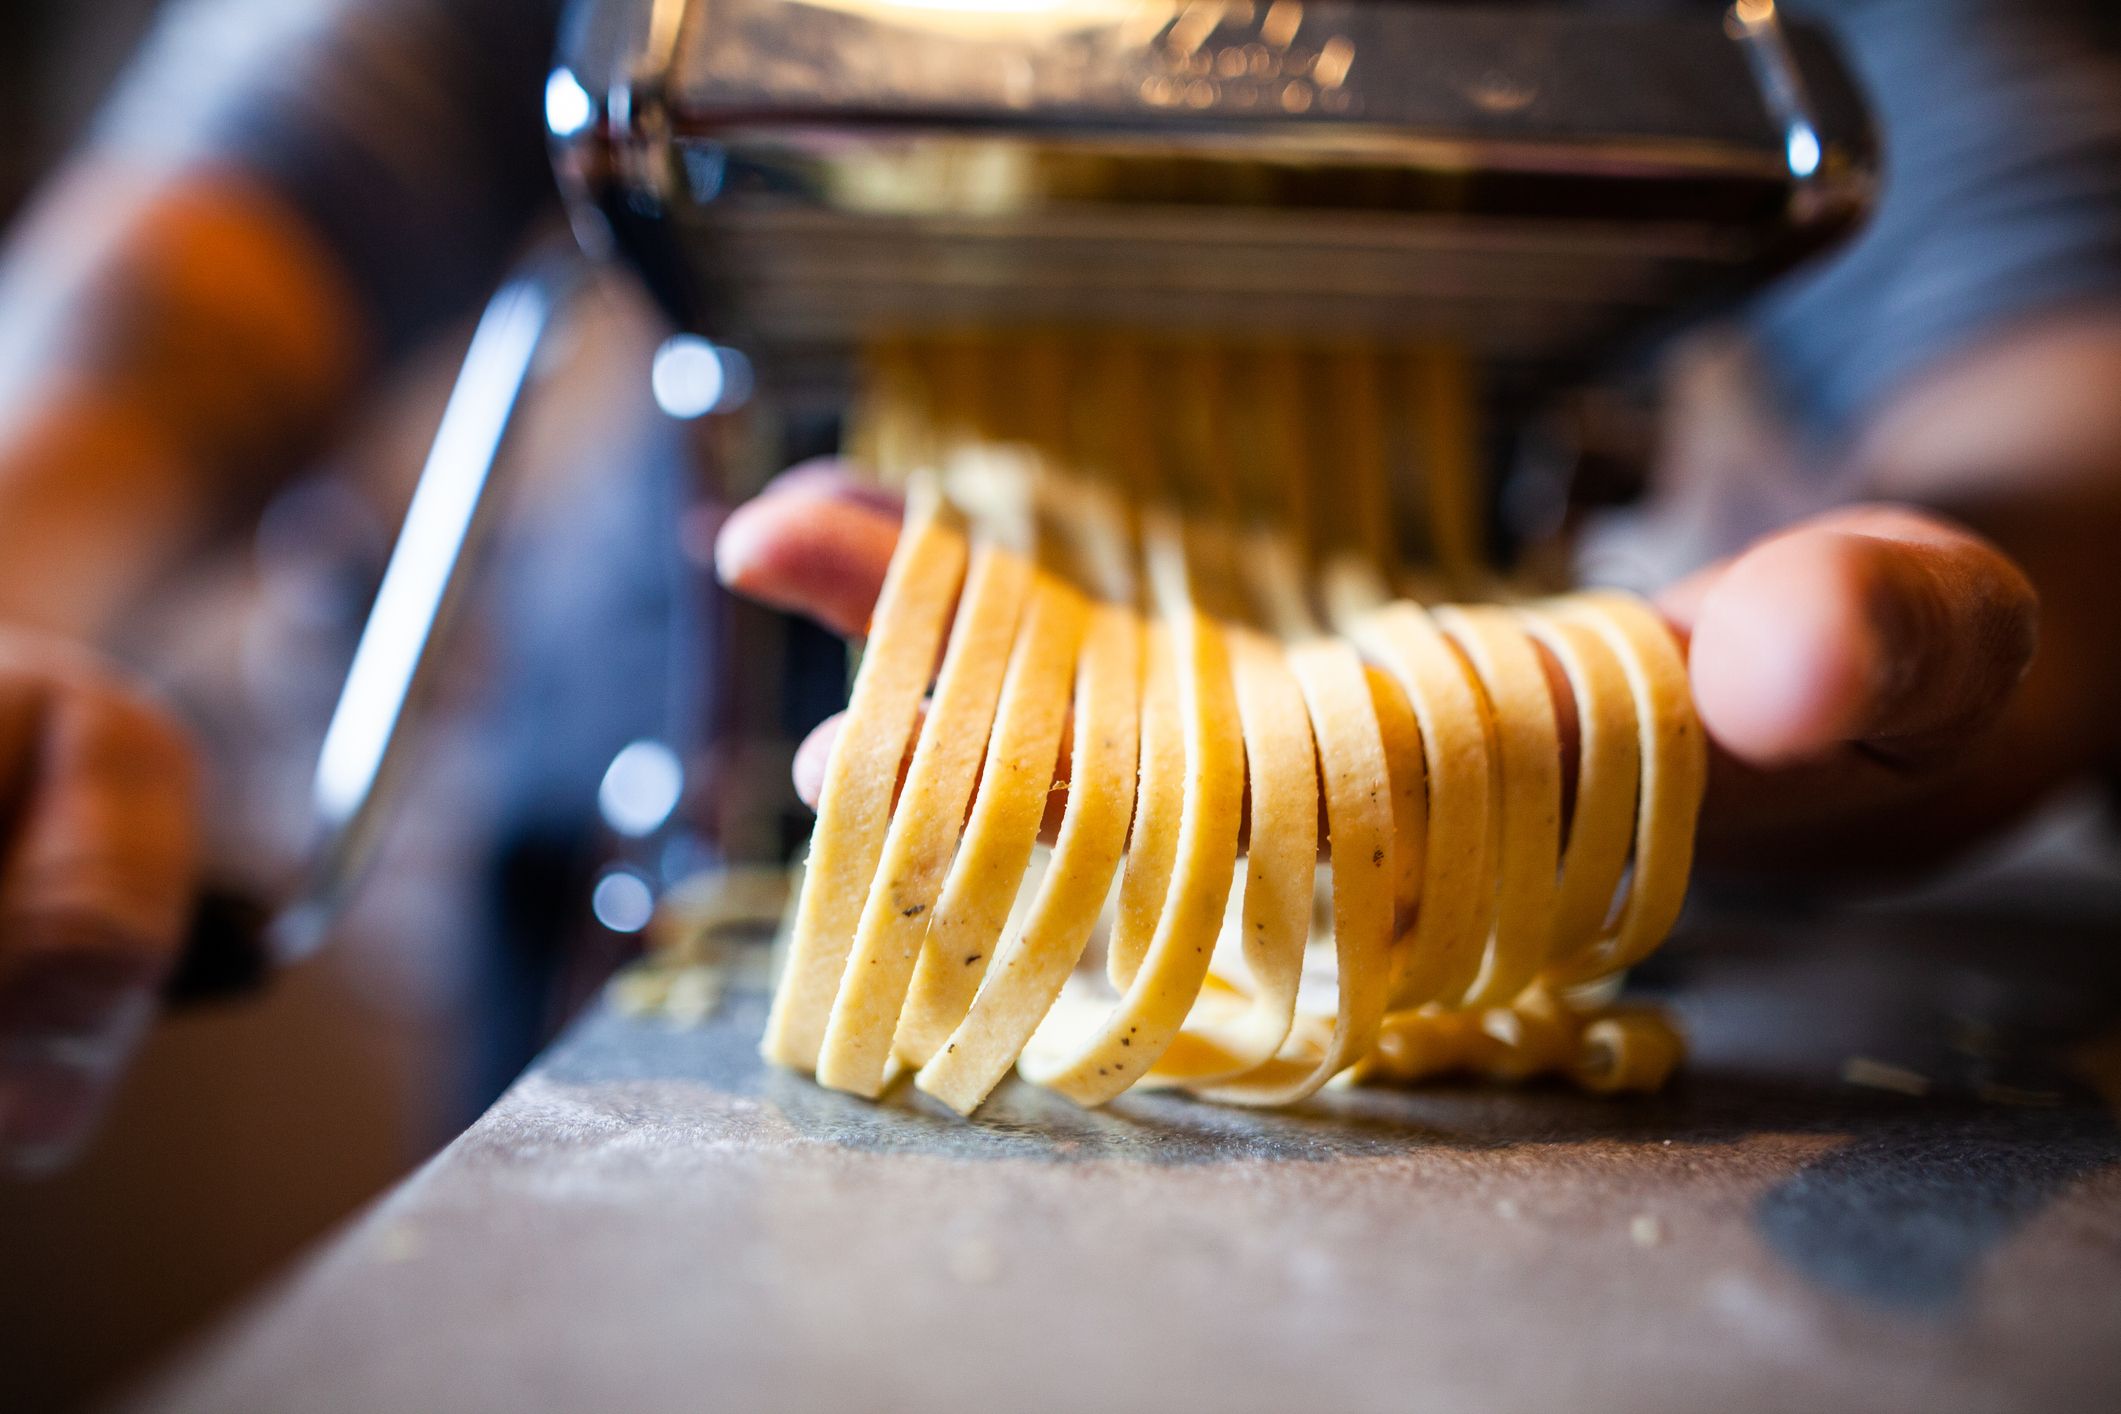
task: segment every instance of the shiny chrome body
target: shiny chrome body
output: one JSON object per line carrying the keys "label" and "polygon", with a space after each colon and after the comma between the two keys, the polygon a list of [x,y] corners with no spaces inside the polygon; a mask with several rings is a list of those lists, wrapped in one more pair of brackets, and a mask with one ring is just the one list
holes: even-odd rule
{"label": "shiny chrome body", "polygon": [[1373,331],[1452,338],[1495,362],[1569,368],[1674,310],[1749,287],[1845,231],[1867,206],[1875,155],[1860,101],[1820,34],[1782,21],[1770,0],[1662,13],[1551,4],[1480,5],[1342,0],[608,0],[589,6],[555,76],[573,100],[554,109],[557,160],[585,241],[620,246],[686,324],[785,367],[885,330],[965,324],[1123,324],[1164,329]]}

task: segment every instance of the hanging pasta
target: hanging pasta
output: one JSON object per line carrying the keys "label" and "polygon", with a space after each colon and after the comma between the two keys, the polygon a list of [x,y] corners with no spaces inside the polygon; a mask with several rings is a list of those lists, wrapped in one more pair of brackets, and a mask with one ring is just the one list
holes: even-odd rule
{"label": "hanging pasta", "polygon": [[[1662,941],[1683,901],[1706,762],[1678,644],[1648,606],[1612,590],[1544,595],[1508,587],[1483,563],[1466,365],[1448,350],[1222,348],[1052,337],[894,341],[872,357],[861,447],[910,506],[826,777],[810,857],[764,1042],[768,1058],[869,1097],[907,1068],[921,1091],[966,1114],[1012,1069],[1083,1104],[1099,1104],[1135,1086],[1176,1087],[1232,1104],[1292,1104],[1337,1078],[1407,1083],[1454,1071],[1508,1079],[1558,1075],[1596,1092],[1656,1088],[1681,1057],[1679,1034],[1656,1010],[1611,1004],[1611,980]],[[1051,848],[1036,839],[1052,791],[1066,789]],[[1434,604],[1444,590],[1492,602]]]}

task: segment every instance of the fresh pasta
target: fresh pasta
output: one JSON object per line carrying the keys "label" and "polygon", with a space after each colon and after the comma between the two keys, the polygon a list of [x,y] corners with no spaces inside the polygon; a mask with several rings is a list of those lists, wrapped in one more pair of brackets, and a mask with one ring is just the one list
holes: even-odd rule
{"label": "fresh pasta", "polygon": [[[980,340],[895,340],[872,357],[860,445],[910,507],[826,773],[815,832],[762,1049],[771,1060],[871,1098],[908,1070],[919,1090],[968,1115],[1012,1069],[1084,1105],[1150,1086],[1246,1105],[1294,1104],[1335,1080],[1409,1083],[1444,1074],[1563,1078],[1597,1093],[1657,1088],[1681,1059],[1681,1037],[1658,1010],[1613,1004],[1611,981],[1662,941],[1683,903],[1706,764],[1679,644],[1649,607],[1618,591],[1544,593],[1500,579],[1484,561],[1468,370],[1450,350],[1229,348],[1051,336]],[[1050,849],[1036,840],[1055,791],[1061,819]]]}

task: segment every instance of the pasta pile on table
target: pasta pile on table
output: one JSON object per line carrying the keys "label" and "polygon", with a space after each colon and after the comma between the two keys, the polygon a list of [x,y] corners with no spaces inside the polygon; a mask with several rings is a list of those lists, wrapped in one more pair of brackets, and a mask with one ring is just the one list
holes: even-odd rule
{"label": "pasta pile on table", "polygon": [[1679,914],[1706,762],[1679,646],[1647,605],[1616,591],[1531,597],[1490,580],[1483,561],[1467,370],[1447,350],[1227,346],[1051,336],[894,343],[874,355],[858,452],[910,507],[831,760],[763,1052],[831,1087],[875,1097],[905,1068],[921,1091],[969,1114],[1011,1069],[1086,1106],[1147,1085],[1243,1104],[1293,1104],[1340,1076],[1408,1081],[1440,1073],[1567,1077],[1598,1092],[1656,1088],[1680,1058],[1680,1039],[1658,1011],[1612,1005],[1613,978],[1656,948]]}

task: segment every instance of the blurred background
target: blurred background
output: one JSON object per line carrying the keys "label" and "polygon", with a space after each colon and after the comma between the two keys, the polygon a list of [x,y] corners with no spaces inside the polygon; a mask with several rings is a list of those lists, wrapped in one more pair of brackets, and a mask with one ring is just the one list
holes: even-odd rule
{"label": "blurred background", "polygon": [[[158,1024],[89,1152],[62,1178],[0,1186],[0,1407],[69,1408],[119,1387],[460,1131],[498,1092],[611,964],[632,949],[651,883],[689,873],[701,847],[667,824],[685,784],[679,759],[688,676],[671,644],[697,642],[711,518],[679,534],[686,427],[655,408],[648,369],[666,330],[625,285],[579,300],[507,469],[512,484],[495,552],[482,571],[384,855],[333,947],[254,998],[186,1010]],[[212,869],[267,892],[290,882],[309,840],[308,787],[321,733],[471,326],[462,318],[412,352],[360,410],[329,458],[276,495],[255,525],[215,540],[123,635],[126,653],[178,702],[214,751]],[[0,14],[0,228],[88,129],[100,102],[158,16],[155,0],[5,0]],[[784,744],[767,740],[740,770],[793,819]]]}

